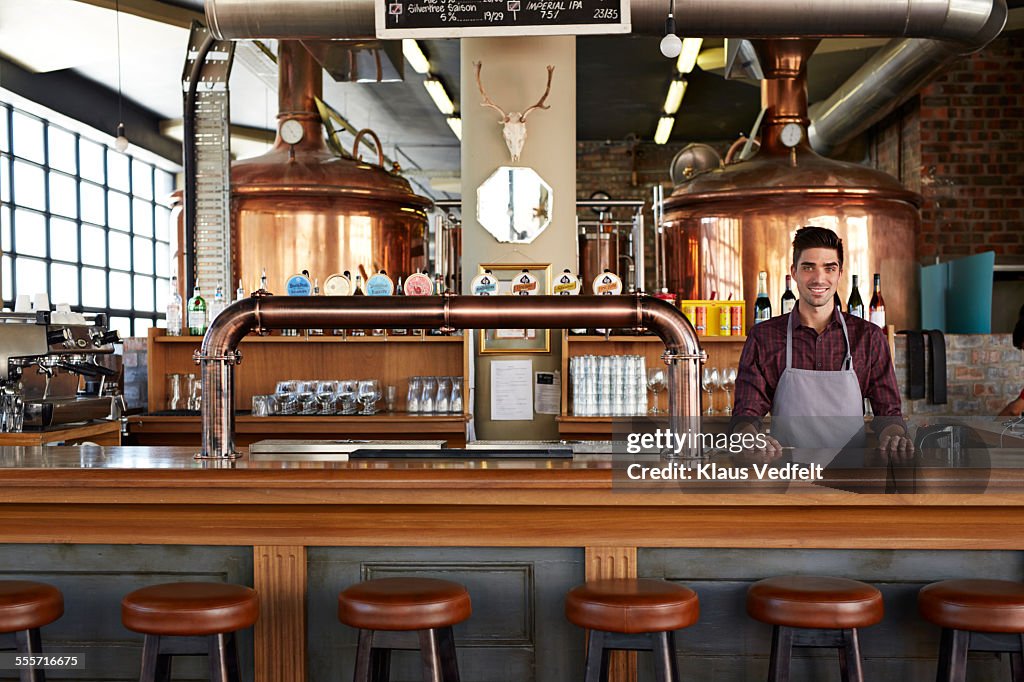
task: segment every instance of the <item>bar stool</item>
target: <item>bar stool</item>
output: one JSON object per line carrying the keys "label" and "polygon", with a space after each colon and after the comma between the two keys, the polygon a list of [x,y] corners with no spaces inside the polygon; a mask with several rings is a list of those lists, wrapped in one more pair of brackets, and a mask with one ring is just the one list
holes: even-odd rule
{"label": "bar stool", "polygon": [[589,581],[568,591],[564,609],[568,620],[578,626],[589,630],[585,672],[585,682],[600,682],[608,679],[609,651],[616,650],[653,651],[657,682],[675,682],[677,678],[674,631],[694,624],[699,618],[699,602],[697,594],[691,589],[664,580],[648,579],[606,579]]}
{"label": "bar stool", "polygon": [[452,581],[427,578],[381,578],[358,583],[342,591],[339,596],[338,618],[341,622],[359,630],[354,682],[387,682],[390,678],[390,659],[392,650],[420,650],[424,682],[460,682],[452,626],[469,618],[472,610],[470,596],[465,587]]}
{"label": "bar stool", "polygon": [[[47,584],[28,581],[6,580],[0,582],[0,634],[15,634],[16,652],[23,654],[37,655],[42,653],[41,638],[39,628],[56,620],[62,616],[64,611],[63,596],[57,588]],[[24,682],[45,682],[45,673],[41,670],[22,670],[20,679]]]}
{"label": "bar stool", "polygon": [[[259,601],[256,591],[247,587],[222,583],[181,582],[148,586],[130,593],[122,599],[122,621],[125,628],[145,634],[140,682],[165,682],[170,680],[172,657],[176,655],[208,655],[211,682],[240,682],[234,632],[252,626],[259,616]],[[206,648],[197,648],[185,641],[170,639],[178,637],[206,637]]]}
{"label": "bar stool", "polygon": [[1015,682],[1024,682],[1024,660],[1022,656],[1024,641],[1024,584],[1011,581],[981,579],[943,580],[920,589],[918,600],[919,611],[925,619],[942,628],[937,678],[937,682],[962,682],[966,679],[967,656],[969,650],[1010,653],[1011,679]]}
{"label": "bar stool", "polygon": [[771,655],[768,682],[789,682],[793,648],[838,648],[842,682],[862,682],[863,674],[859,648],[858,629],[876,624],[882,619],[884,611],[881,593],[875,587],[859,581],[842,578],[811,576],[784,576],[757,581],[747,591],[747,613],[757,620],[773,625]]}

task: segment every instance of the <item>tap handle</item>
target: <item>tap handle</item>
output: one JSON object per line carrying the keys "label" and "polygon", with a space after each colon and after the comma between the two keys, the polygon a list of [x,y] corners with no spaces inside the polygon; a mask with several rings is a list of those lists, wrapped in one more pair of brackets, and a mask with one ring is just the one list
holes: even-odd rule
{"label": "tap handle", "polygon": [[121,343],[121,338],[116,330],[110,330],[105,332],[104,332],[96,337],[96,341],[97,345],[104,345]]}
{"label": "tap handle", "polygon": [[60,328],[47,331],[47,343],[51,346],[61,346],[72,340],[72,336],[71,331],[67,328]]}

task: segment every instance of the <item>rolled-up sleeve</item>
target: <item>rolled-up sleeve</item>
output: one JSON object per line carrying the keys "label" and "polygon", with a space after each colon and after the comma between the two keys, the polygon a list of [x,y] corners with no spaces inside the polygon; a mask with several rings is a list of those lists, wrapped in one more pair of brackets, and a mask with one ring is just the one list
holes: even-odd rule
{"label": "rolled-up sleeve", "polygon": [[873,413],[877,417],[902,417],[902,406],[898,385],[887,339],[884,331],[880,328],[871,331],[869,343],[869,356],[867,390],[866,396],[870,401]]}

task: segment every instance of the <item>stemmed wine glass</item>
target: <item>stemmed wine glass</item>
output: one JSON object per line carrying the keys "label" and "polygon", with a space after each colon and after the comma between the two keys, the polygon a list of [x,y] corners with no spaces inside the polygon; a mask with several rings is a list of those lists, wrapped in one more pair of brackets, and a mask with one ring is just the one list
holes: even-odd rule
{"label": "stemmed wine glass", "polygon": [[380,382],[375,379],[371,380],[360,380],[358,383],[357,394],[357,398],[363,405],[363,410],[359,413],[362,415],[373,415],[376,411],[372,405],[379,400],[381,396]]}
{"label": "stemmed wine glass", "polygon": [[727,415],[731,415],[733,410],[732,405],[732,401],[730,395],[731,391],[735,384],[737,373],[736,367],[727,369],[722,369],[721,386],[726,393],[726,404],[723,412]]}
{"label": "stemmed wine glass", "polygon": [[666,388],[666,378],[664,369],[656,367],[647,369],[647,387],[654,395],[654,405],[649,411],[650,414],[664,414],[666,411],[659,409],[658,393]]}
{"label": "stemmed wine glass", "polygon": [[707,407],[703,414],[706,416],[712,416],[716,414],[714,407],[714,391],[720,384],[720,376],[718,368],[709,367],[705,366],[703,370],[703,387],[708,396]]}

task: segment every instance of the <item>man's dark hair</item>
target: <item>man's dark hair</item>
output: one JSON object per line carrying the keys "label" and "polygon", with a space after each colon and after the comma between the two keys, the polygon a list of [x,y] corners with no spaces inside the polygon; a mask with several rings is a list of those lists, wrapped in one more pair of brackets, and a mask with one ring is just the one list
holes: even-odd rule
{"label": "man's dark hair", "polygon": [[841,269],[844,262],[843,242],[833,230],[816,226],[806,226],[797,230],[793,240],[793,264],[798,265],[801,254],[804,250],[812,248],[825,248],[837,250],[839,265]]}

